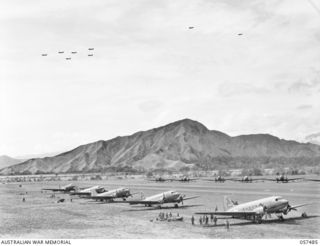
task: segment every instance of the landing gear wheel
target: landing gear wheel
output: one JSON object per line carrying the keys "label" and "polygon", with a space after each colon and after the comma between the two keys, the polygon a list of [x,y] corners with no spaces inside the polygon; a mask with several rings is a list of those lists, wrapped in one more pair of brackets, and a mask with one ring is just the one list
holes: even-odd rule
{"label": "landing gear wheel", "polygon": [[284,219],[283,215],[279,215],[278,218],[280,221],[284,221]]}

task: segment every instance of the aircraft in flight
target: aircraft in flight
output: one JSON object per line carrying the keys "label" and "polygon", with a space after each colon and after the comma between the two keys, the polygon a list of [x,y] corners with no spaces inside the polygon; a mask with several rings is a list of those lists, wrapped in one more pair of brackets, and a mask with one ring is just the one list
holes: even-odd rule
{"label": "aircraft in flight", "polygon": [[88,54],[88,56],[93,56],[93,54]]}
{"label": "aircraft in flight", "polygon": [[105,188],[104,188],[100,186],[95,186],[87,188],[77,191],[72,191],[68,194],[73,195],[77,195],[81,197],[86,196],[91,196],[93,192],[95,192],[99,194],[105,192],[106,192]]}
{"label": "aircraft in flight", "polygon": [[72,51],[71,54],[77,54],[77,52],[76,51]]}
{"label": "aircraft in flight", "polygon": [[42,56],[47,56],[47,54],[42,54]]}
{"label": "aircraft in flight", "polygon": [[310,204],[301,204],[293,206],[289,204],[288,200],[284,199],[280,196],[273,196],[241,204],[233,201],[225,195],[224,199],[224,203],[225,211],[221,212],[217,211],[213,212],[197,212],[194,214],[209,215],[214,215],[229,216],[236,219],[242,219],[251,220],[255,222],[261,223],[263,216],[267,215],[271,216],[271,214],[275,214],[280,220],[284,220],[283,215],[287,215],[291,210],[295,210],[299,207],[305,206]]}
{"label": "aircraft in flight", "polygon": [[93,191],[93,192],[90,197],[86,197],[89,199],[92,199],[97,201],[101,201],[112,202],[114,199],[121,198],[125,201],[127,198],[131,196],[131,197],[135,194],[131,194],[130,190],[128,188],[124,188],[123,187],[116,189],[107,191],[97,194]]}
{"label": "aircraft in flight", "polygon": [[71,57],[67,57],[66,60],[71,60]]}
{"label": "aircraft in flight", "polygon": [[72,184],[67,184],[69,185],[64,186],[60,188],[61,187],[57,188],[45,188],[41,190],[46,190],[56,192],[71,193],[69,192],[78,190],[78,187]]}
{"label": "aircraft in flight", "polygon": [[183,206],[183,201],[197,198],[200,196],[186,197],[185,195],[175,191],[167,191],[162,193],[161,193],[138,200],[131,200],[125,201],[125,203],[129,203],[131,205],[136,205],[140,204],[144,205],[148,207],[155,205],[161,208],[161,205],[168,203],[174,203],[174,208],[178,208],[180,202]]}
{"label": "aircraft in flight", "polygon": [[88,50],[92,51],[93,50],[95,49],[93,48],[88,48]]}
{"label": "aircraft in flight", "polygon": [[59,54],[63,54],[65,52],[63,51],[58,51]]}

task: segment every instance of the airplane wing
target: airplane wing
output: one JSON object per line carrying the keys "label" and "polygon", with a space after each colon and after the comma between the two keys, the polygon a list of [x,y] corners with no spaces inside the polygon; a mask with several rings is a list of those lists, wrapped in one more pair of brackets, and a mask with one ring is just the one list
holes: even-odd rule
{"label": "airplane wing", "polygon": [[287,180],[289,181],[300,180],[304,178],[291,178],[289,179]]}
{"label": "airplane wing", "polygon": [[198,198],[200,196],[194,196],[192,197],[186,197],[182,199],[184,200],[188,200]]}
{"label": "airplane wing", "polygon": [[320,179],[305,179],[303,180],[310,181],[320,182]]}
{"label": "airplane wing", "polygon": [[214,179],[203,179],[201,180],[210,181],[217,181]]}
{"label": "airplane wing", "polygon": [[148,179],[148,181],[158,182],[162,182],[173,181],[173,179],[164,179],[158,180],[160,179]]}
{"label": "airplane wing", "polygon": [[290,209],[295,210],[297,209],[295,208],[303,207],[304,206],[311,205],[311,203],[304,203],[306,204],[301,204],[293,206],[290,206]]}
{"label": "airplane wing", "polygon": [[276,179],[274,178],[258,178],[260,179],[256,179],[254,180],[267,181],[276,181]]}
{"label": "airplane wing", "polygon": [[115,203],[127,203],[131,205],[143,204],[144,205],[151,205],[162,204],[162,202],[160,201],[153,201],[137,200],[131,200],[129,201],[118,201]]}
{"label": "airplane wing", "polygon": [[92,194],[91,192],[71,192],[70,195],[79,195],[82,196],[80,195],[88,196]]}
{"label": "airplane wing", "polygon": [[163,204],[159,201],[129,201],[127,202],[131,205],[138,204],[150,205],[159,204]]}
{"label": "airplane wing", "polygon": [[51,188],[45,188],[41,190],[55,191],[53,192],[62,191],[67,191],[64,189],[59,189],[55,188],[57,189]]}
{"label": "airplane wing", "polygon": [[228,179],[226,180],[237,182],[243,182],[243,180],[241,179]]}
{"label": "airplane wing", "polygon": [[220,212],[216,211],[218,212],[197,212],[194,214],[206,215],[210,214],[211,216],[211,214],[216,215],[229,216],[238,217],[242,217],[250,215],[256,215],[256,212],[226,212],[228,211],[224,212]]}
{"label": "airplane wing", "polygon": [[87,197],[87,199],[100,200],[109,200],[117,198],[118,197],[112,196],[89,196],[91,197]]}

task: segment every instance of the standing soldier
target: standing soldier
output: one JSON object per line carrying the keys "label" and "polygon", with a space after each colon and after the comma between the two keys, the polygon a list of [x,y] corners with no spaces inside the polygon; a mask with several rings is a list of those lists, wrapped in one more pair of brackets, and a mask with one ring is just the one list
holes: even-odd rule
{"label": "standing soldier", "polygon": [[216,227],[217,223],[217,218],[218,217],[214,216],[214,224]]}
{"label": "standing soldier", "polygon": [[199,222],[201,226],[202,224],[202,217],[200,215]]}
{"label": "standing soldier", "polygon": [[228,220],[226,220],[226,228],[229,232],[230,225]]}
{"label": "standing soldier", "polygon": [[195,221],[193,214],[191,218],[192,225],[194,225],[194,219]]}
{"label": "standing soldier", "polygon": [[212,223],[214,218],[212,213],[210,217],[210,222]]}

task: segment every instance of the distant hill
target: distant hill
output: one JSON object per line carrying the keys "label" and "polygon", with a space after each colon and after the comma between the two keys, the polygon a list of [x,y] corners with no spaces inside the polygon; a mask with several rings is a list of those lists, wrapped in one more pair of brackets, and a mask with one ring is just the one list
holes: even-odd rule
{"label": "distant hill", "polygon": [[178,170],[185,167],[202,169],[229,168],[238,168],[259,165],[270,167],[280,164],[297,165],[315,165],[320,163],[320,146],[314,144],[283,140],[268,134],[244,135],[233,137],[221,132],[207,129],[203,124],[189,119],[185,119],[164,126],[146,131],[141,131],[129,136],[118,137],[106,141],[102,140],[84,145],[53,157],[37,158],[0,170],[0,174],[21,173],[44,173],[53,172],[57,173],[74,172],[115,171],[162,169]]}
{"label": "distant hill", "polygon": [[18,159],[22,159],[26,160],[34,158],[39,158],[50,157],[55,156],[65,151],[61,151],[57,152],[44,153],[40,154],[28,154],[15,157]]}
{"label": "distant hill", "polygon": [[10,166],[25,161],[25,159],[17,159],[10,157],[6,155],[2,155],[1,157],[0,155],[0,168],[2,168]]}

